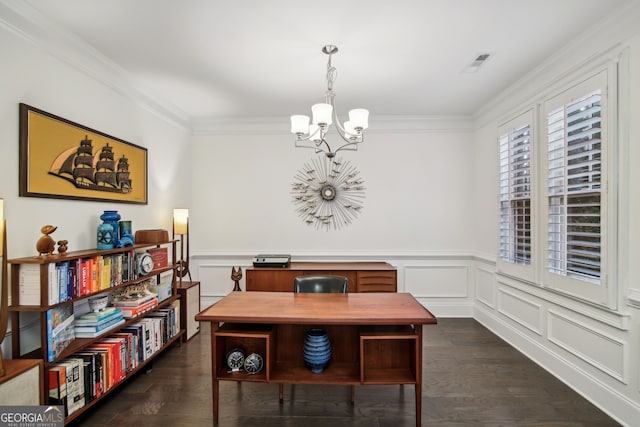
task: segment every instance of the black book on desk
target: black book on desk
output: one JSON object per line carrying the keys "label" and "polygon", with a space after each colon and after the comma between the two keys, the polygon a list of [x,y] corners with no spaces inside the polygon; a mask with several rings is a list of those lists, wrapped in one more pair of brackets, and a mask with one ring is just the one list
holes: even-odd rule
{"label": "black book on desk", "polygon": [[259,254],[253,258],[253,267],[278,268],[288,268],[290,264],[291,255],[283,254]]}

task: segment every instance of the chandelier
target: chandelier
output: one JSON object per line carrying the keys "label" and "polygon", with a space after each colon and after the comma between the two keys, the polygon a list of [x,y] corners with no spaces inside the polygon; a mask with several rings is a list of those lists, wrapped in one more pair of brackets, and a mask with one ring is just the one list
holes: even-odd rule
{"label": "chandelier", "polygon": [[[327,90],[325,94],[325,102],[316,104],[311,107],[312,113],[312,119],[305,115],[291,115],[291,132],[296,135],[295,147],[313,148],[316,153],[324,153],[329,159],[334,157],[339,150],[357,150],[357,145],[363,141],[363,130],[367,129],[369,112],[365,109],[354,109],[349,111],[349,120],[341,124],[338,119],[335,104],[335,94],[333,90],[333,84],[337,75],[337,69],[331,65],[331,56],[339,51],[335,45],[327,45],[322,48],[322,52],[328,55],[327,72],[326,78],[327,82]],[[338,134],[345,142],[333,149],[325,138],[329,127],[334,124]]]}

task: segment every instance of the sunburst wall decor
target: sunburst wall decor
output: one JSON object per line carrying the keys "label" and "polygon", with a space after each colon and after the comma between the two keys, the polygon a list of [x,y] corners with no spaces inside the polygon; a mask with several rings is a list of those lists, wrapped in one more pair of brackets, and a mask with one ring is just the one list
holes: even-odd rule
{"label": "sunburst wall decor", "polygon": [[362,209],[365,192],[364,182],[359,176],[360,172],[347,161],[324,156],[320,156],[304,164],[303,168],[298,171],[294,179],[292,186],[293,203],[299,216],[308,224],[314,226],[318,229],[338,229],[351,223]]}

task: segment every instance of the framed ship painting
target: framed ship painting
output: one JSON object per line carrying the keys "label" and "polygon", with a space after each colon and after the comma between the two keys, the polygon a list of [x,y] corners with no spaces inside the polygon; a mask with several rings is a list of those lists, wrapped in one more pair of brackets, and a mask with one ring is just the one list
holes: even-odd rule
{"label": "framed ship painting", "polygon": [[147,149],[51,114],[25,104],[20,104],[19,196],[28,197],[39,197],[142,204],[147,204]]}

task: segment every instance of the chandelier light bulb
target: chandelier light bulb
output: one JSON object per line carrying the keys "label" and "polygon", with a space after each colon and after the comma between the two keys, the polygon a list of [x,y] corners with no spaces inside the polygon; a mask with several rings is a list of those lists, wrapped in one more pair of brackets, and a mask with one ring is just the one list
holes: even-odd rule
{"label": "chandelier light bulb", "polygon": [[310,119],[309,116],[301,115],[291,115],[291,132],[297,135],[301,135],[309,133],[309,123]]}
{"label": "chandelier light bulb", "polygon": [[320,104],[315,104],[311,107],[313,116],[313,124],[320,126],[325,128],[332,124],[332,116],[333,108],[330,104],[324,103],[318,103]]}
{"label": "chandelier light bulb", "polygon": [[368,121],[369,111],[365,109],[354,109],[349,111],[349,118],[355,130],[361,131],[368,128]]}

